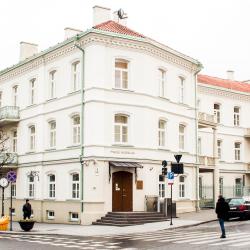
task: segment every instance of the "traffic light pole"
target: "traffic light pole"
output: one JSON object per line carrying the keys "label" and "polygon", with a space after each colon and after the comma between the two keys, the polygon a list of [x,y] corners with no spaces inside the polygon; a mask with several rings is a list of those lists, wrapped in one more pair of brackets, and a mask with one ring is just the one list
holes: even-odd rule
{"label": "traffic light pole", "polygon": [[4,215],[4,187],[2,187],[2,218]]}
{"label": "traffic light pole", "polygon": [[170,211],[171,209],[170,214],[171,216],[170,221],[170,225],[173,225],[172,220],[172,188],[173,184],[171,184],[171,197],[170,202],[171,200],[170,207]]}

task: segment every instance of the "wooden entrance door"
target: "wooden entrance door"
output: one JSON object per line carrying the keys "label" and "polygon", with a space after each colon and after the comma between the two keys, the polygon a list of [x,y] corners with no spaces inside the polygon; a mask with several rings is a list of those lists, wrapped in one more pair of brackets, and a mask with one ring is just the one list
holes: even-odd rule
{"label": "wooden entrance door", "polygon": [[113,173],[112,178],[112,185],[113,189],[112,194],[112,211],[115,212],[121,211],[122,212],[132,211],[133,206],[132,203],[132,199],[133,195],[132,190],[132,173],[121,171]]}

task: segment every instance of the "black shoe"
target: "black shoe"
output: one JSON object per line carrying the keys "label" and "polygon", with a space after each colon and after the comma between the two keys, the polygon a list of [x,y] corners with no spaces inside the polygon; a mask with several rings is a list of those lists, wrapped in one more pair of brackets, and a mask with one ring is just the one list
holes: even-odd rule
{"label": "black shoe", "polygon": [[226,238],[226,236],[225,235],[221,235],[220,239],[221,238]]}

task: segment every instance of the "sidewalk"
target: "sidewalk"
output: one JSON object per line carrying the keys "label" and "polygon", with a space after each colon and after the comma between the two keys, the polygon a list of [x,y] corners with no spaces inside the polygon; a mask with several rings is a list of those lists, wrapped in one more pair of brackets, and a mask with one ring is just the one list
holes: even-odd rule
{"label": "sidewalk", "polygon": [[[198,212],[193,212],[189,213],[179,214],[178,217],[173,219],[173,224],[174,225],[170,226],[170,221],[143,224],[143,225],[128,226],[124,227],[107,226],[91,225],[87,226],[79,225],[56,224],[40,223],[36,223],[32,231],[28,233],[29,234],[50,234],[82,236],[93,236],[112,235],[123,234],[138,233],[151,232],[166,229],[171,229],[200,224],[215,220],[216,220],[216,216],[214,210],[210,209],[211,210],[202,210]],[[13,225],[13,232],[7,231],[9,233],[23,233],[27,234],[21,230],[18,223],[14,222]]]}

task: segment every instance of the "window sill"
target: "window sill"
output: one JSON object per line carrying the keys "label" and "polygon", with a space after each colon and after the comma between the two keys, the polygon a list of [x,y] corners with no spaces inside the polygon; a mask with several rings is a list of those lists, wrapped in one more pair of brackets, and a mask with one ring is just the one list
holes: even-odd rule
{"label": "window sill", "polygon": [[24,154],[35,154],[37,152],[33,151],[29,151]]}
{"label": "window sill", "polygon": [[56,201],[56,198],[47,198],[45,199],[43,200],[45,201]]}
{"label": "window sill", "polygon": [[184,197],[180,197],[176,200],[179,201],[190,201],[190,199]]}
{"label": "window sill", "polygon": [[81,91],[80,89],[78,90],[72,91],[68,93],[68,96],[74,95],[82,92]]}
{"label": "window sill", "polygon": [[111,88],[116,91],[127,92],[133,92],[135,91],[130,89],[116,88]]}
{"label": "window sill", "polygon": [[74,144],[76,145],[67,146],[67,148],[76,148],[81,146],[81,144]]}
{"label": "window sill", "polygon": [[162,96],[159,96],[159,98],[165,100],[170,101],[170,99],[166,97]]}
{"label": "window sill", "polygon": [[183,153],[188,154],[188,151],[186,151],[183,149],[179,149],[179,153]]}
{"label": "window sill", "polygon": [[80,198],[75,198],[77,199],[71,198],[67,199],[66,200],[66,201],[75,202],[80,202]]}
{"label": "window sill", "polygon": [[47,220],[55,220],[55,218],[47,218]]}
{"label": "window sill", "polygon": [[127,148],[131,147],[135,147],[133,145],[125,144],[121,144],[117,143],[119,144],[112,144],[112,146],[121,147],[126,147],[124,148],[128,147]]}
{"label": "window sill", "polygon": [[30,108],[38,106],[38,104],[31,104],[26,107],[26,108]]}
{"label": "window sill", "polygon": [[158,150],[166,151],[170,151],[170,149],[166,148],[168,147],[158,146]]}
{"label": "window sill", "polygon": [[51,102],[56,100],[58,98],[56,97],[48,99],[47,98],[46,102]]}
{"label": "window sill", "polygon": [[44,150],[48,152],[49,151],[56,151],[56,148],[49,148]]}

